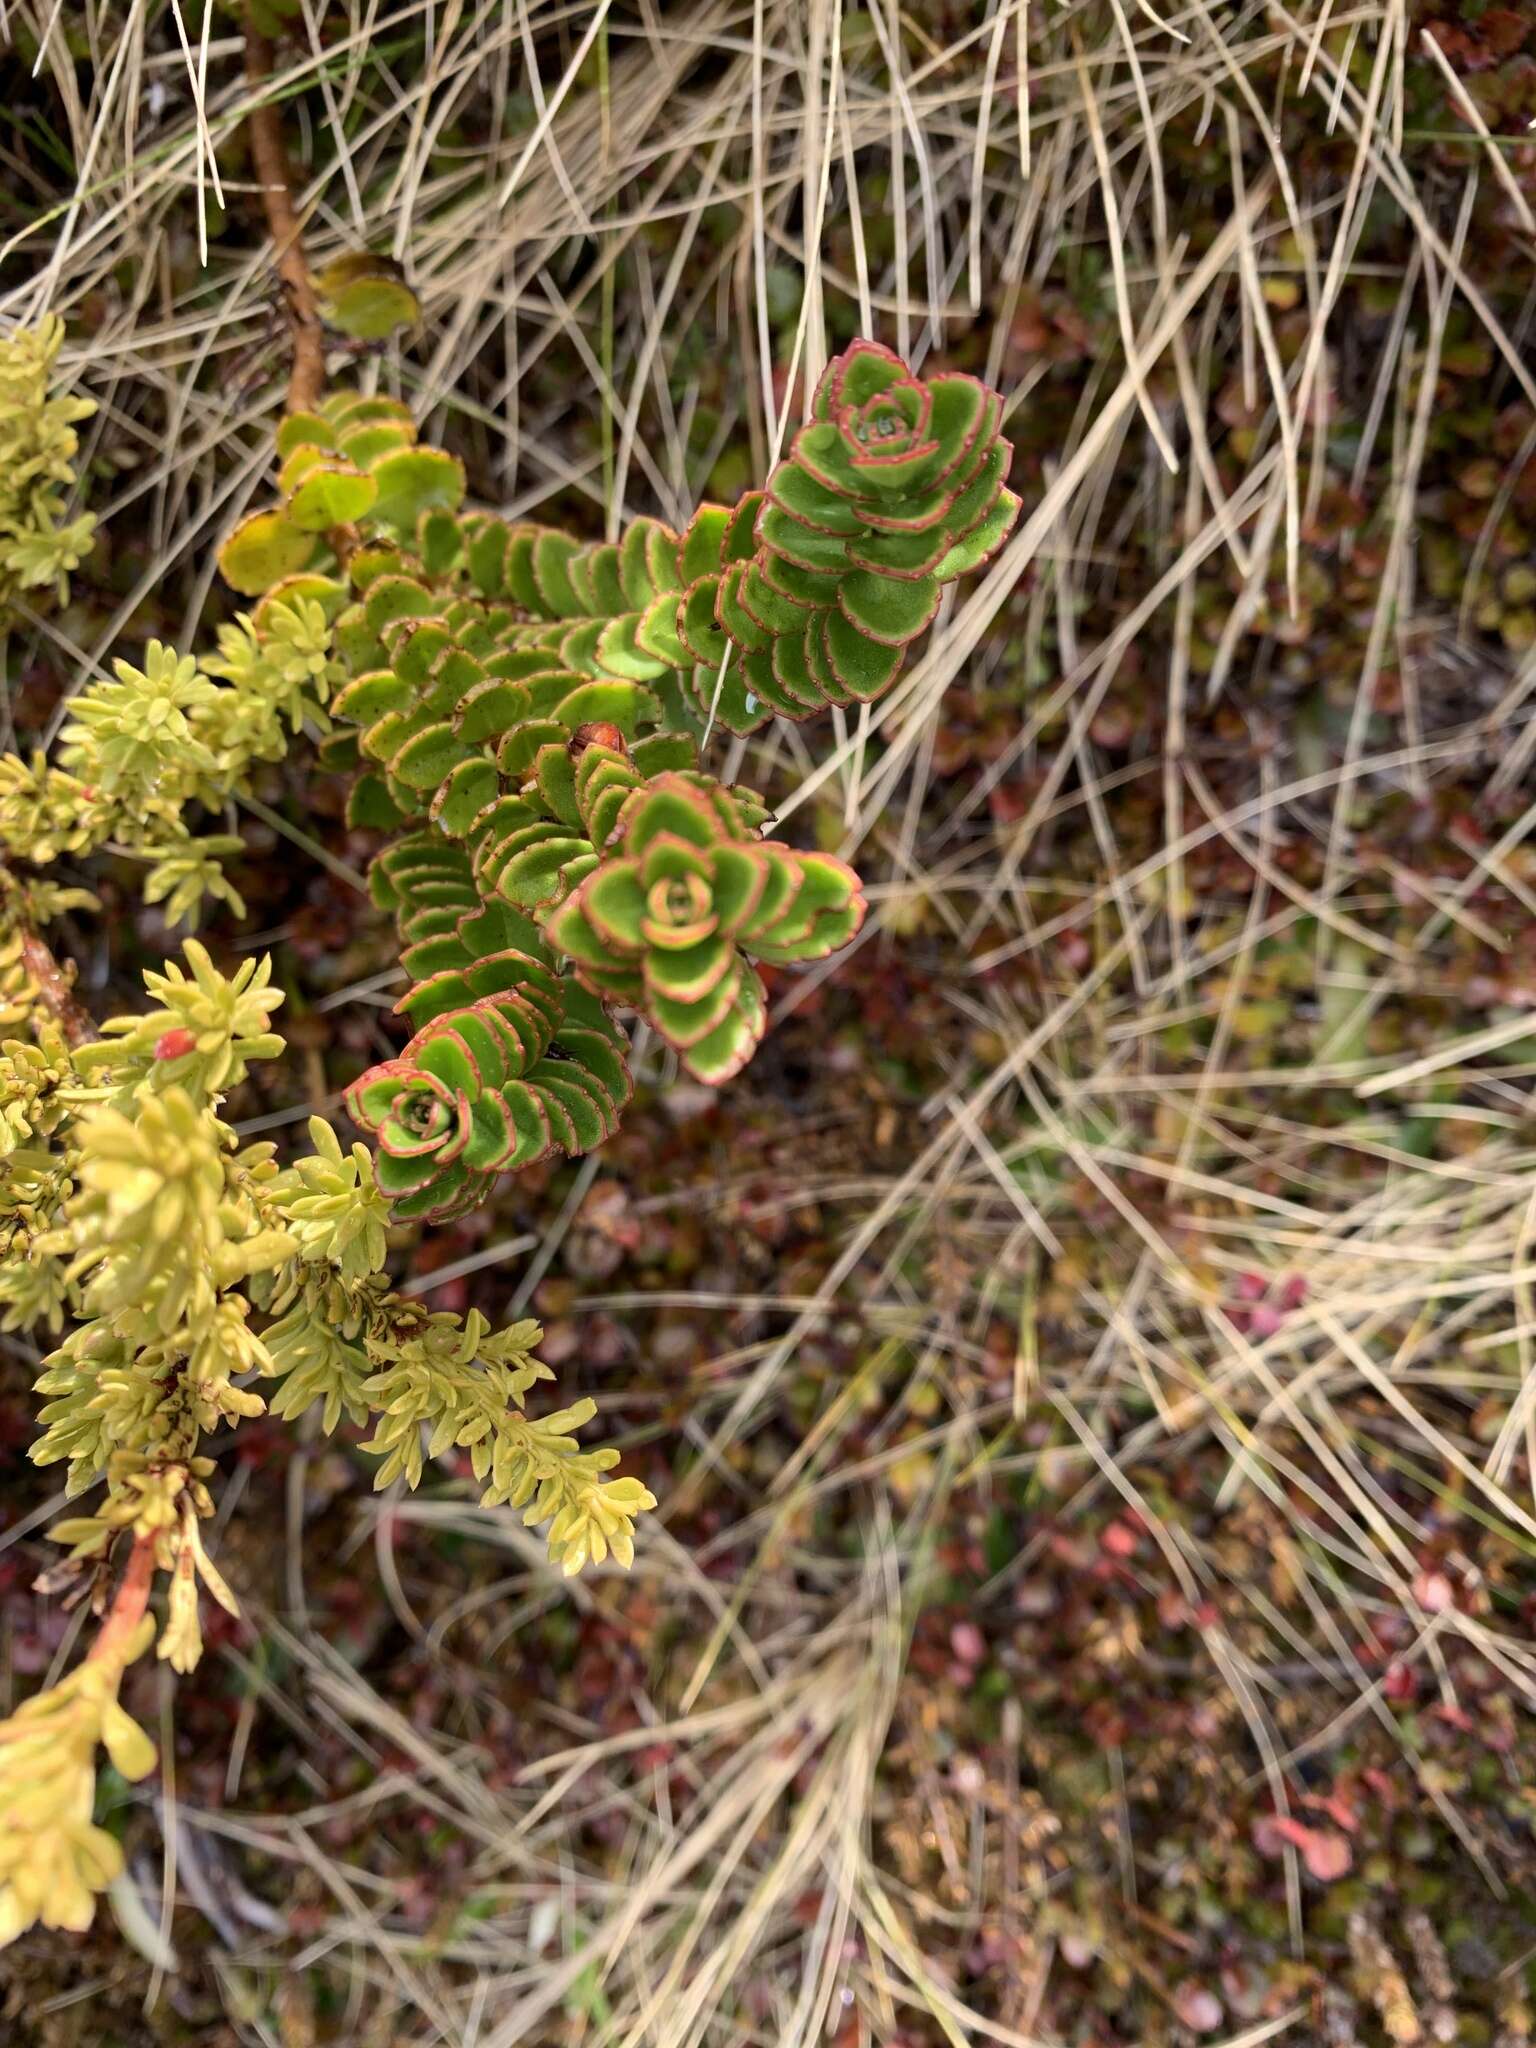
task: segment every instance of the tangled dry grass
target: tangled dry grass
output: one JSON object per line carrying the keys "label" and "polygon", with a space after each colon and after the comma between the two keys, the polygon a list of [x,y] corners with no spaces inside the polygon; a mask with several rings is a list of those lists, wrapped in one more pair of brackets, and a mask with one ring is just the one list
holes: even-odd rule
{"label": "tangled dry grass", "polygon": [[[760,474],[830,350],[856,331],[974,365],[1006,391],[1027,505],[1016,537],[880,706],[748,742],[755,778],[879,879],[851,986],[872,991],[903,953],[922,961],[927,1090],[763,1171],[718,1145],[635,1210],[731,1233],[811,1209],[821,1237],[793,1267],[567,1285],[562,1313],[629,1328],[636,1357],[607,1393],[653,1445],[672,1427],[643,1363],[657,1331],[692,1330],[674,1476],[632,1579],[558,1589],[517,1534],[453,1495],[400,1504],[327,1481],[444,1708],[424,1723],[310,1616],[305,1539],[322,1453],[287,1469],[287,1550],[262,1615],[262,1656],[225,1650],[238,1711],[221,1799],[168,1783],[121,1917],[169,2011],[191,1923],[238,2039],[677,2048],[744,2043],[1377,2038],[1526,2039],[1518,1969],[1471,1993],[1421,1929],[1411,1990],[1392,1858],[1339,1926],[1316,1917],[1337,1869],[1317,1815],[1319,1761],[1386,1755],[1456,1874],[1430,1920],[1499,1911],[1529,1879],[1526,1825],[1447,1765],[1402,1703],[1481,1729],[1512,1797],[1529,1782],[1536,1248],[1532,1123],[1536,622],[1528,620],[1536,401],[1529,338],[1536,168],[1521,91],[1405,0],[837,6],[834,0],[637,0],[636,6],[307,0],[281,75],[315,257],[366,241],[405,262],[426,314],[410,347],[363,367],[433,420],[505,509],[584,506],[591,529],[730,489],[732,449]],[[262,486],[282,376],[281,327],[237,135],[249,102],[227,16],[34,0],[8,10],[18,81],[34,48],[66,175],[40,176],[37,137],[0,147],[17,180],[0,257],[5,318],[55,309],[82,323],[115,601],[33,626],[11,672],[45,658],[82,682],[154,602],[190,643],[211,600],[213,544]],[[1072,1818],[1024,1675],[1046,1659],[1061,1575],[1101,1573],[1107,1555],[1129,1590],[1078,1648],[1111,1696],[1200,1694],[1181,1743],[1154,1714],[1100,1727],[1104,1799]],[[1268,1959],[1262,1996],[1233,1988],[1237,1934],[1185,1919],[1147,1963],[1126,1930],[1178,1891],[1212,1820],[1169,1788],[1215,1750],[1203,1797],[1263,1809],[1281,1920],[1244,1926]],[[569,1602],[577,1627],[653,1646],[607,1664],[627,1711],[550,1699],[510,1729],[491,1678]],[[419,1276],[523,1307],[591,1224],[589,1172],[534,1221]],[[405,1838],[455,1844],[452,1910],[416,1912]],[[331,1761],[248,1803],[245,1766],[270,1740]],[[782,993],[778,1024],[815,1033],[830,991],[816,975]],[[379,976],[316,989],[327,1016],[378,1004]],[[1246,1820],[1208,1884],[1254,1889]],[[854,1362],[796,1409],[808,1357]],[[284,1870],[312,1899],[306,1933],[279,1909]],[[1344,1956],[1326,1997],[1295,1957]],[[1005,1679],[977,1720],[967,1705],[988,1661]],[[953,1640],[918,1658],[935,1601]],[[778,1115],[766,1069],[750,1110]]]}

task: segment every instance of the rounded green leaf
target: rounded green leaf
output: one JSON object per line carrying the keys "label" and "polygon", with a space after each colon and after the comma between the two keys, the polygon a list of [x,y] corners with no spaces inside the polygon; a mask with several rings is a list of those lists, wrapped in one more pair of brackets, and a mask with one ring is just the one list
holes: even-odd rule
{"label": "rounded green leaf", "polygon": [[901,647],[912,640],[930,624],[938,610],[941,592],[937,579],[931,575],[910,580],[885,577],[867,570],[859,570],[846,577],[839,591],[839,606],[844,617],[867,638],[891,647]]}
{"label": "rounded green leaf", "polygon": [[439,449],[413,447],[396,449],[369,466],[379,492],[372,510],[373,519],[414,535],[421,513],[436,506],[454,511],[463,500],[466,486],[464,468],[457,458]]}
{"label": "rounded green leaf", "polygon": [[226,583],[243,595],[259,595],[284,578],[306,569],[319,545],[317,537],[295,525],[282,508],[274,508],[250,514],[240,522],[218,550],[218,565]]}
{"label": "rounded green leaf", "polygon": [[306,532],[322,532],[335,527],[353,524],[365,516],[378,498],[378,485],[374,477],[345,464],[321,463],[314,465],[292,491],[285,508],[292,523]]}
{"label": "rounded green leaf", "polygon": [[335,292],[321,295],[320,308],[324,322],[355,341],[376,342],[403,328],[414,326],[421,319],[421,304],[412,290],[399,277],[379,274],[354,279]]}

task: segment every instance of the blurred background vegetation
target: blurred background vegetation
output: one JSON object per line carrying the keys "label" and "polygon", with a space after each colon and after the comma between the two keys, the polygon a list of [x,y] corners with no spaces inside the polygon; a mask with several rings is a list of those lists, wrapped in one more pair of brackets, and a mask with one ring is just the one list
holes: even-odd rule
{"label": "blurred background vegetation", "polygon": [[[219,1563],[243,1604],[190,1682],[147,1670],[131,1703],[168,1767],[104,1797],[130,1873],[89,1937],[29,1936],[0,1957],[4,2038],[32,2048],[173,2043],[742,2048],[749,2044],[1526,2042],[1532,2034],[1536,1338],[1536,798],[1536,16],[1476,0],[871,0],[306,0],[280,13],[272,79],[247,85],[240,15],[173,0],[11,0],[0,46],[0,311],[8,325],[61,316],[97,538],[61,610],[19,602],[5,638],[1,745],[46,744],[79,686],[151,640],[205,646],[233,609],[213,548],[268,485],[288,334],[242,124],[256,96],[281,102],[311,257],[392,256],[422,304],[414,329],[350,363],[465,459],[478,501],[598,536],[639,511],[672,521],[761,479],[826,355],[860,332],[1003,389],[1026,543],[946,614],[911,684],[866,715],[715,742],[805,834],[858,860],[874,909],[854,956],[778,985],[768,1044],[718,1098],[653,1054],[623,1134],[592,1160],[536,1168],[462,1223],[399,1245],[399,1272],[435,1306],[541,1317],[564,1392],[598,1394],[611,1439],[659,1498],[632,1571],[566,1584],[451,1459],[411,1499],[377,1496],[354,1448],[253,1425],[220,1469]],[[394,1043],[391,934],[357,887],[374,845],[302,743],[230,815],[237,892],[203,932],[219,959],[274,952],[291,1058],[247,1083],[229,1113],[287,1145]],[[71,1653],[81,1619],[36,1591],[50,1479],[27,1464],[35,1353],[0,1342],[0,1706],[25,1696]],[[141,969],[175,948],[130,859],[89,864],[107,913],[62,927],[97,1015],[131,1004]]]}

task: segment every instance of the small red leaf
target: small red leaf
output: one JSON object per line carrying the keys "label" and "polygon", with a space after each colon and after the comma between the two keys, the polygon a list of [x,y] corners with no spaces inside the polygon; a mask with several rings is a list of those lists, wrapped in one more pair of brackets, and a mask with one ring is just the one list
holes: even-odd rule
{"label": "small red leaf", "polygon": [[156,1060],[170,1060],[180,1058],[194,1051],[196,1047],[196,1037],[192,1031],[184,1027],[175,1027],[162,1034],[156,1042],[154,1056]]}

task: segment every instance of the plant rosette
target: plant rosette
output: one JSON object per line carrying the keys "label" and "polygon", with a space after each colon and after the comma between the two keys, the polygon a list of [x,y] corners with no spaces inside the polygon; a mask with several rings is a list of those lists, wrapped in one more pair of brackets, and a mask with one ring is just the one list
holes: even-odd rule
{"label": "plant rosette", "polygon": [[680,775],[668,774],[633,795],[619,827],[619,851],[604,860],[544,922],[548,943],[572,961],[580,982],[607,1002],[634,1008],[678,1051],[687,1070],[700,1081],[718,1085],[746,1065],[764,1032],[766,993],[754,963],[786,964],[823,958],[848,943],[860,929],[867,908],[857,875],[839,859],[752,837],[732,799],[722,789],[702,790]]}
{"label": "plant rosette", "polygon": [[550,1149],[551,1129],[530,1087],[508,1073],[510,1062],[498,1041],[497,1018],[486,1004],[419,1031],[397,1057],[371,1068],[346,1093],[349,1115],[376,1140],[378,1187],[402,1215],[444,1221],[474,1206],[497,1174],[527,1166]]}

